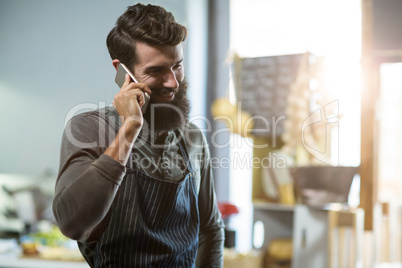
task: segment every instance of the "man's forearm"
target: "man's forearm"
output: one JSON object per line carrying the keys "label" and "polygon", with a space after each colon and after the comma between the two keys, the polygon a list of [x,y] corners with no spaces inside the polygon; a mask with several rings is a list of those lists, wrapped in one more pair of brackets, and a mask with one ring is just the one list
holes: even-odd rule
{"label": "man's forearm", "polygon": [[142,126],[138,121],[134,120],[126,120],[122,125],[115,138],[113,141],[103,154],[107,155],[122,164],[122,165],[126,165],[130,155],[134,143],[137,138]]}

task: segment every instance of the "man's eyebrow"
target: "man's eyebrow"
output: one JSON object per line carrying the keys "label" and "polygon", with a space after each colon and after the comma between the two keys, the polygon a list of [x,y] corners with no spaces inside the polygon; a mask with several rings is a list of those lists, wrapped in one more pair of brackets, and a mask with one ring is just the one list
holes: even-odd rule
{"label": "man's eyebrow", "polygon": [[154,66],[150,66],[145,68],[145,72],[148,72],[157,71],[162,69],[166,66],[162,65],[156,65]]}
{"label": "man's eyebrow", "polygon": [[[168,66],[166,65],[161,64],[163,65],[158,65],[150,66],[145,68],[145,72],[159,71],[160,70]],[[174,65],[177,65],[182,63],[183,61],[183,59],[181,59],[177,61]]]}

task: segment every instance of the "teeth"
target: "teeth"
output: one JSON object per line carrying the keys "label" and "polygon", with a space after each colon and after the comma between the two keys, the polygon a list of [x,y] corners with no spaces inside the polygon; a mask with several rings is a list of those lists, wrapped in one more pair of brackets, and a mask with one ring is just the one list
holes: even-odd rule
{"label": "teeth", "polygon": [[167,97],[169,97],[173,95],[173,92],[164,92],[166,93],[162,93],[161,95]]}

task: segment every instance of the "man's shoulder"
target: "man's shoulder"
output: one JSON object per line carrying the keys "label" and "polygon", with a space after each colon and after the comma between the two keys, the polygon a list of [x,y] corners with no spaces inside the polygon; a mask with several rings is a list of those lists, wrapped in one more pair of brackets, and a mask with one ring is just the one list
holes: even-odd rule
{"label": "man's shoulder", "polygon": [[111,107],[109,106],[105,106],[107,107],[100,108],[93,110],[80,113],[75,115],[69,120],[70,124],[75,124],[73,125],[80,124],[78,125],[85,124],[99,124],[101,120],[102,121],[107,121],[114,120],[116,119],[116,115],[114,113],[115,110]]}
{"label": "man's shoulder", "polygon": [[98,136],[98,133],[104,132],[105,133],[113,133],[117,131],[119,127],[119,120],[118,116],[115,116],[113,110],[109,107],[105,107],[99,109],[83,112],[73,116],[72,118],[67,121],[63,132],[78,136],[86,135],[91,136]]}
{"label": "man's shoulder", "polygon": [[200,128],[195,124],[191,122],[190,122],[188,123],[187,124],[185,130],[184,128],[184,133],[186,137],[190,137],[188,136],[195,137],[201,139],[205,139],[204,134]]}
{"label": "man's shoulder", "polygon": [[110,144],[110,140],[114,138],[113,134],[117,133],[117,128],[109,108],[105,107],[99,109],[83,112],[73,116],[65,125],[63,135],[63,141],[67,144],[72,144],[76,147],[84,148],[95,147],[106,147]]}
{"label": "man's shoulder", "polygon": [[189,122],[183,132],[184,132],[184,137],[186,141],[187,147],[192,149],[193,150],[203,150],[208,147],[208,145],[204,134],[200,128],[196,125],[193,123]]}
{"label": "man's shoulder", "polygon": [[193,131],[197,133],[202,135],[202,131],[201,130],[197,125],[192,122],[188,122],[187,125],[186,130],[189,131],[187,130]]}

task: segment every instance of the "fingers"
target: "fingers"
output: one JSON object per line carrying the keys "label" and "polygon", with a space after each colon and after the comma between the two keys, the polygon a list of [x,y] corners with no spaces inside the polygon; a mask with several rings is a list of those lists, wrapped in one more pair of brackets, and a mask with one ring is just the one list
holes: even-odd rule
{"label": "fingers", "polygon": [[119,104],[123,103],[130,102],[130,100],[136,100],[137,103],[141,106],[145,103],[144,94],[142,91],[138,90],[131,90],[127,91],[116,93],[113,103],[115,106],[117,102]]}
{"label": "fingers", "polygon": [[138,83],[132,82],[131,78],[127,73],[125,76],[125,81],[121,89],[122,92],[132,90],[138,89],[142,91],[143,92],[147,92],[148,94],[152,94],[152,92],[147,85],[148,84],[142,83]]}
{"label": "fingers", "polygon": [[142,91],[136,91],[133,90],[125,92],[124,91],[123,95],[125,98],[132,99],[137,99],[139,101],[143,101],[144,99],[144,95]]}
{"label": "fingers", "polygon": [[129,85],[131,81],[131,79],[129,75],[129,74],[126,73],[125,76],[125,80],[121,89],[125,88],[125,86],[126,88],[128,84]]}

